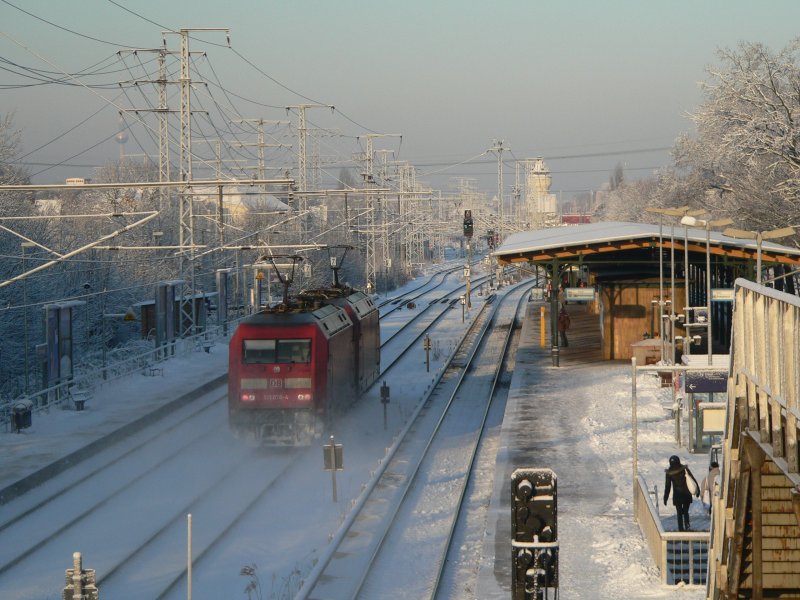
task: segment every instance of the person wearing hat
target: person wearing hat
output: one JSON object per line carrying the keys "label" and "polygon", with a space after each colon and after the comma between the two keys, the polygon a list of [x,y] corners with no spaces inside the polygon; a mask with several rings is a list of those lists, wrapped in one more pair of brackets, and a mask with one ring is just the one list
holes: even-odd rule
{"label": "person wearing hat", "polygon": [[672,489],[673,504],[676,508],[678,527],[679,531],[690,531],[689,510],[693,494],[699,497],[699,487],[696,480],[687,465],[682,465],[678,456],[672,455],[669,459],[669,468],[666,469],[665,484],[663,500],[665,507]]}

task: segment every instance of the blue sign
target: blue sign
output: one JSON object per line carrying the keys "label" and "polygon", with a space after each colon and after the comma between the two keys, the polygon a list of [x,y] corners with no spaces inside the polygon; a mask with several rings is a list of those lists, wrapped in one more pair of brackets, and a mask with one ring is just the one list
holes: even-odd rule
{"label": "blue sign", "polygon": [[685,374],[685,389],[687,393],[700,393],[727,392],[727,387],[728,375],[727,371],[687,371]]}

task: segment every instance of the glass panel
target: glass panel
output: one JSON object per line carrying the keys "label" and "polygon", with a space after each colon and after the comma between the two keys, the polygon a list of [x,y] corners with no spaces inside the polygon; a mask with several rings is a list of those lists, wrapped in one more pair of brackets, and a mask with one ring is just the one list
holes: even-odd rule
{"label": "glass panel", "polygon": [[295,339],[288,339],[286,340],[279,340],[277,346],[277,362],[282,363],[309,363],[311,354],[311,340]]}
{"label": "glass panel", "polygon": [[243,340],[244,349],[243,356],[243,362],[247,364],[262,364],[275,363],[276,352],[275,354],[276,340]]}

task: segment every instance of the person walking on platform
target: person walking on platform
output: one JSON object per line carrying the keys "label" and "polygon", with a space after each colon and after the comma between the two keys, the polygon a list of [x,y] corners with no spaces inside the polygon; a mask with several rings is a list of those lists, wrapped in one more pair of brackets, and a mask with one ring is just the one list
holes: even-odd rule
{"label": "person walking on platform", "polygon": [[569,328],[571,323],[569,314],[567,313],[566,308],[562,306],[558,318],[558,330],[560,335],[562,347],[568,347],[568,341],[566,333]]}
{"label": "person walking on platform", "polygon": [[692,495],[699,496],[699,487],[696,480],[687,465],[682,465],[678,456],[672,455],[669,459],[669,466],[666,470],[665,483],[663,500],[665,507],[672,488],[673,504],[676,508],[678,527],[679,531],[690,531],[689,508],[692,501]]}
{"label": "person walking on platform", "polygon": [[702,482],[700,488],[700,495],[704,506],[709,514],[711,513],[711,502],[713,495],[716,478],[720,475],[720,470],[718,462],[712,461],[709,467],[709,472]]}

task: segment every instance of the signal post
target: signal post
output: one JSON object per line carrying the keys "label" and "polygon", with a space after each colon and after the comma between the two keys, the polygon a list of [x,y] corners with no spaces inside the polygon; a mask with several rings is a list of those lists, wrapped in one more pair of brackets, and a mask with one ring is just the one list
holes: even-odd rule
{"label": "signal post", "polygon": [[470,267],[472,260],[472,252],[471,241],[474,231],[474,222],[471,214],[471,210],[465,210],[464,215],[463,230],[466,241],[467,256],[464,270],[464,274],[466,281],[466,304],[467,308],[471,308],[471,294]]}
{"label": "signal post", "polygon": [[511,475],[512,535],[512,600],[541,600],[558,598],[558,552],[557,517],[557,478],[554,471],[544,468],[518,468]]}

